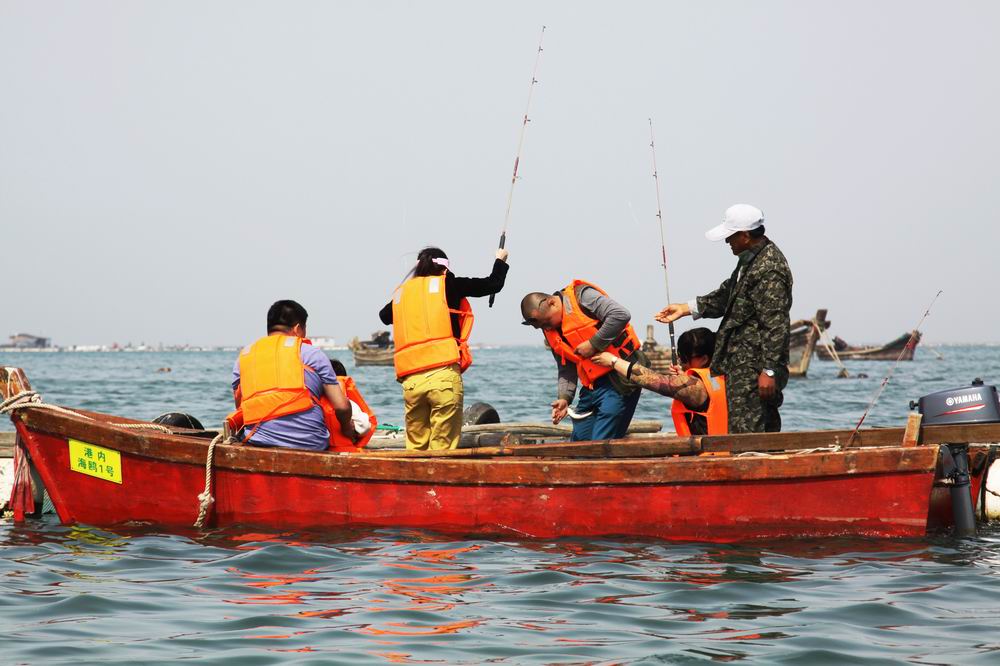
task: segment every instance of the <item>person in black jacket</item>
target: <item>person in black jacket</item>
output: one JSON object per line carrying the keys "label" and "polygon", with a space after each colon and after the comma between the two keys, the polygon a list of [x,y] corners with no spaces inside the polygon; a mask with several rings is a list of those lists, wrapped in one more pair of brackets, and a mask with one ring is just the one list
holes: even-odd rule
{"label": "person in black jacket", "polygon": [[[503,288],[508,269],[506,249],[498,249],[491,274],[484,278],[457,277],[451,272],[447,256],[440,248],[428,247],[420,251],[416,265],[394,296],[379,312],[380,319],[385,325],[393,324],[397,346],[395,360],[397,379],[403,385],[407,448],[419,450],[457,448],[461,433],[464,391],[461,375],[463,368],[454,360],[453,347],[443,350],[431,340],[408,340],[401,342],[400,330],[395,318],[406,312],[417,321],[411,324],[415,331],[427,331],[435,325],[442,326],[445,313],[438,287],[437,275],[443,277],[445,299],[450,318],[452,333],[457,341],[461,339],[463,317],[458,313],[465,298],[493,295]],[[420,282],[420,289],[415,288],[419,278],[429,278]]]}

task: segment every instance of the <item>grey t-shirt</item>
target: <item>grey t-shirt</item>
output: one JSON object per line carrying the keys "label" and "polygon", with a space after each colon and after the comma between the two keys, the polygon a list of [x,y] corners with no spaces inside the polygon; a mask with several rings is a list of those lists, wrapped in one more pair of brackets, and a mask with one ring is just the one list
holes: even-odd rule
{"label": "grey t-shirt", "polygon": [[[618,337],[631,320],[630,312],[619,303],[590,286],[581,285],[575,288],[575,294],[583,314],[600,322],[599,330],[591,337],[590,342],[596,350],[603,351]],[[561,357],[553,350],[558,369],[558,398],[572,402],[575,395],[578,378],[576,364],[568,359],[564,365]],[[616,389],[625,395],[638,387],[634,384],[626,381],[613,371],[609,376]],[[572,305],[561,292],[556,292],[562,299],[564,312],[572,312]],[[627,359],[635,358],[634,354]]]}

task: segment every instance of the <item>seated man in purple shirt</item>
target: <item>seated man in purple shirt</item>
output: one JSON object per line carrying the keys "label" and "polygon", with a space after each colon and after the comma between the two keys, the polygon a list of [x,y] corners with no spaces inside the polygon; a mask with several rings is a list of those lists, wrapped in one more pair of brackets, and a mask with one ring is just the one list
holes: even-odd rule
{"label": "seated man in purple shirt", "polygon": [[[254,422],[248,411],[245,428],[250,444],[318,451],[328,450],[330,435],[322,408],[316,402],[325,397],[332,405],[343,434],[355,441],[356,436],[351,418],[350,405],[338,382],[330,361],[323,351],[302,340],[306,334],[307,312],[299,303],[289,300],[282,300],[272,304],[267,316],[268,335],[243,349],[234,366],[232,386],[237,395],[236,404],[239,409],[242,401],[252,400],[241,388],[241,373],[255,372],[255,395],[262,396],[272,395],[290,396],[286,402],[308,403],[301,394],[296,397],[295,389],[269,388],[266,383],[291,368],[277,367],[282,364],[295,365],[303,374],[305,388],[311,395],[312,405],[302,410]],[[279,400],[277,411],[287,411]],[[298,359],[294,355],[294,348],[298,346]]]}

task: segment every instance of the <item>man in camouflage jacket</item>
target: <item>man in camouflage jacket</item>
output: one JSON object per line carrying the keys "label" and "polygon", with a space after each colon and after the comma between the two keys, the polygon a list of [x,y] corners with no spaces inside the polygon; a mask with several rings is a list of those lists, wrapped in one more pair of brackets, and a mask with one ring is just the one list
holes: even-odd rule
{"label": "man in camouflage jacket", "polygon": [[655,317],[664,324],[689,314],[694,317],[721,318],[711,365],[712,374],[725,375],[730,432],[778,432],[782,426],[778,409],[783,401],[782,391],[788,380],[788,354],[793,278],[784,255],[764,234],[763,213],[753,206],[738,204],[727,209],[724,223],[705,233],[709,240],[725,240],[740,260],[732,275],[714,291],[686,303],[670,304]]}

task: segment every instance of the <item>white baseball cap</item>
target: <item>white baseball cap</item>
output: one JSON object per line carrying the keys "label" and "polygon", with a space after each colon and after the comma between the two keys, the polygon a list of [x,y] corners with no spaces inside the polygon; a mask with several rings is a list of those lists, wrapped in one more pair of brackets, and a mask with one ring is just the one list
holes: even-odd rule
{"label": "white baseball cap", "polygon": [[724,222],[705,233],[706,238],[711,241],[719,241],[727,238],[736,232],[753,230],[763,225],[764,215],[760,209],[748,204],[737,204],[728,208],[725,212]]}

